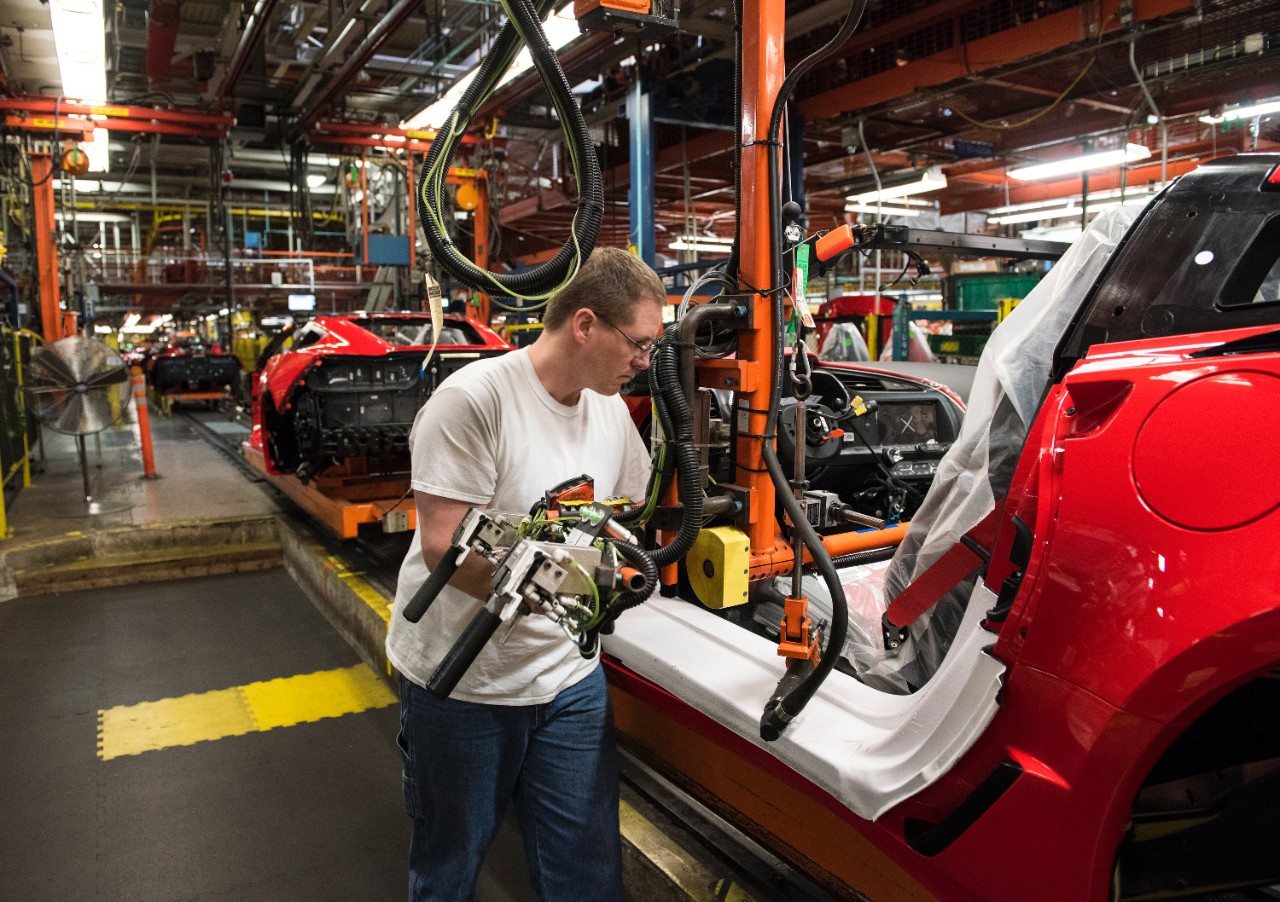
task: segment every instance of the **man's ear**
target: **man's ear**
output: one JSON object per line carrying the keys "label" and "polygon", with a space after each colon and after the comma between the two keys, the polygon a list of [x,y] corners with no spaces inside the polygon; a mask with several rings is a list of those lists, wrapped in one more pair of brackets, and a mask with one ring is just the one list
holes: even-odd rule
{"label": "man's ear", "polygon": [[585,307],[576,309],[571,317],[569,323],[571,337],[577,344],[585,343],[588,339],[591,328],[598,328],[597,319],[593,311]]}

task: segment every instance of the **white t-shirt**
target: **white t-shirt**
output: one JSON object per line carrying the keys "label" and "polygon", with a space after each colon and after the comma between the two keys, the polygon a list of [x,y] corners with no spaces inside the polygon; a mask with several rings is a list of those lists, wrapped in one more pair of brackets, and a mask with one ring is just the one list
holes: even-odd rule
{"label": "white t-shirt", "polygon": [[[583,473],[594,477],[597,499],[623,494],[638,500],[645,491],[649,468],[649,456],[621,398],[584,390],[575,406],[565,406],[551,397],[537,377],[526,349],[471,363],[446,379],[419,412],[410,437],[413,490],[523,516],[548,488]],[[586,676],[598,665],[598,657],[586,660],[561,628],[548,618],[536,615],[517,617],[517,625],[503,643],[508,624],[501,625],[450,695],[465,701],[512,705],[542,704]],[[479,602],[452,586],[446,586],[417,625],[404,619],[400,611],[430,574],[421,550],[417,533],[401,567],[386,645],[389,661],[407,678],[423,686],[478,609]]]}

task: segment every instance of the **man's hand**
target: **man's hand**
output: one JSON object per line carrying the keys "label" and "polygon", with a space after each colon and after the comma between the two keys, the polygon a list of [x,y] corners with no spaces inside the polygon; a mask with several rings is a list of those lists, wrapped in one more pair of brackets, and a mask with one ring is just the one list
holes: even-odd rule
{"label": "man's hand", "polygon": [[[415,491],[415,504],[423,557],[428,567],[433,568],[451,546],[454,531],[473,504]],[[493,570],[489,563],[477,554],[469,553],[448,584],[482,601],[488,597]]]}

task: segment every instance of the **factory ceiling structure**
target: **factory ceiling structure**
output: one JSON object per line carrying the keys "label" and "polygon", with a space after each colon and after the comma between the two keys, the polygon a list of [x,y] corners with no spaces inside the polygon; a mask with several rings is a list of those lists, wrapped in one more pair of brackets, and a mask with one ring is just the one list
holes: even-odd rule
{"label": "factory ceiling structure", "polygon": [[[1153,152],[1121,172],[1096,176],[1088,187],[1095,192],[1135,189],[1176,176],[1213,157],[1276,147],[1280,119],[1230,119],[1229,112],[1280,97],[1280,5],[1264,0],[908,0],[870,3],[863,26],[834,57],[802,79],[788,124],[790,148],[800,147],[810,227],[825,228],[844,220],[850,197],[923,171],[942,175],[947,189],[932,196],[941,215],[1012,208],[1081,195],[1080,175],[1023,183],[1008,176],[1019,165],[1143,144]],[[52,18],[64,3],[13,2],[0,26],[0,105],[10,128],[40,117],[87,112],[79,100],[110,107],[96,117],[111,135],[109,173],[82,187],[78,200],[104,213],[162,199],[252,201],[324,209],[348,159],[424,151],[431,134],[422,114],[479,64],[504,20],[498,3],[485,0],[209,3],[130,0],[116,5],[79,4],[88,20],[104,16],[104,97],[82,98],[61,81]],[[598,147],[606,198],[602,243],[627,243],[630,154],[625,97],[636,84],[650,96],[657,250],[692,232],[720,238],[733,234],[733,5],[719,0],[696,0],[681,5],[678,30],[656,35],[578,34],[567,11],[555,44]],[[486,170],[495,226],[494,258],[533,259],[567,239],[574,208],[559,131],[536,73],[526,70],[492,97],[456,164]],[[797,60],[822,44],[847,7],[845,0],[787,3],[787,60]]]}

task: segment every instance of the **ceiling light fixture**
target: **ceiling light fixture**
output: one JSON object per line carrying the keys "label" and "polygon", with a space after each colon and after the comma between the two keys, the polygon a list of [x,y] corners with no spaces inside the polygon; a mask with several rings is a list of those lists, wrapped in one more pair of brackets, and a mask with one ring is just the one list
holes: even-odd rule
{"label": "ceiling light fixture", "polygon": [[673,240],[669,246],[671,250],[685,250],[706,253],[712,253],[727,254],[731,249],[733,239],[729,239],[727,243],[722,243],[722,239],[712,239],[701,237],[694,239],[686,237],[681,237]]}
{"label": "ceiling light fixture", "polygon": [[[401,130],[439,129],[448,118],[461,97],[478,73],[479,63],[476,68],[456,81],[444,95],[421,111],[400,123]],[[553,53],[557,52],[581,34],[571,4],[566,4],[542,23],[548,43]],[[521,50],[508,70],[499,88],[515,80],[533,65],[529,49]]]}
{"label": "ceiling light fixture", "polygon": [[1024,181],[1039,180],[1074,174],[1086,171],[1117,166],[1126,163],[1151,158],[1151,150],[1144,145],[1129,143],[1122,149],[1099,152],[1013,169],[1007,173],[1010,178]]}
{"label": "ceiling light fixture", "polygon": [[901,182],[894,183],[889,179],[885,179],[880,189],[861,193],[845,198],[851,204],[868,204],[925,193],[947,188],[947,179],[940,166],[932,166]]}
{"label": "ceiling light fixture", "polygon": [[1224,111],[1220,116],[1206,115],[1198,117],[1200,122],[1207,124],[1215,124],[1238,121],[1280,112],[1280,99]]}
{"label": "ceiling light fixture", "polygon": [[905,207],[858,203],[849,203],[844,206],[845,212],[854,212],[887,217],[903,217],[907,218],[919,216],[925,210],[915,207]]}
{"label": "ceiling light fixture", "polygon": [[58,60],[63,95],[92,105],[106,102],[105,26],[102,0],[49,0],[49,5],[56,52]]}
{"label": "ceiling light fixture", "polygon": [[1073,204],[1067,206],[1048,209],[1032,210],[989,218],[990,224],[1003,225],[1081,216],[1081,208]]}

